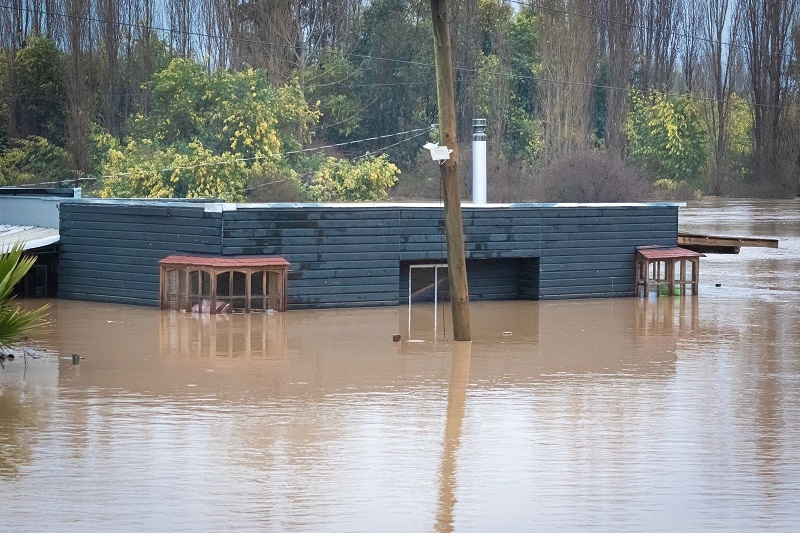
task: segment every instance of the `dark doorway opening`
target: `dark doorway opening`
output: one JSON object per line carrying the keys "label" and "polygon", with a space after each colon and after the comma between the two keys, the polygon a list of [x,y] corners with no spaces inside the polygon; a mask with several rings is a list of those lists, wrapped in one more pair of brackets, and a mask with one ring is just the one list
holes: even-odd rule
{"label": "dark doorway opening", "polygon": [[[521,300],[539,300],[539,257],[527,258],[485,259],[467,259],[467,269],[470,301]],[[412,303],[423,302],[438,302],[449,301],[449,287],[447,279],[447,266],[445,261],[428,260],[401,261],[399,297],[400,303],[409,303],[409,295]]]}

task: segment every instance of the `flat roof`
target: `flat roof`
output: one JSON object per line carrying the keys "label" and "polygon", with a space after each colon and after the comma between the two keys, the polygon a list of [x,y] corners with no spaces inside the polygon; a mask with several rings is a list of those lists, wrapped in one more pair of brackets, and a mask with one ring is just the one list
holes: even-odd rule
{"label": "flat roof", "polygon": [[[114,205],[203,208],[205,212],[217,212],[256,209],[311,209],[316,208],[355,209],[408,208],[443,209],[442,201],[416,202],[341,202],[319,203],[234,203],[222,202],[210,199],[182,199],[122,198],[112,199],[90,198],[66,199],[70,203],[75,202]],[[639,202],[617,203],[506,203],[474,204],[464,200],[461,204],[461,209],[494,209],[555,208],[623,208],[652,207],[685,207],[685,202]]]}
{"label": "flat roof", "polygon": [[21,243],[24,250],[32,250],[54,244],[59,242],[60,237],[58,228],[49,228],[34,226],[8,225],[0,224],[0,253],[6,253],[16,244]]}

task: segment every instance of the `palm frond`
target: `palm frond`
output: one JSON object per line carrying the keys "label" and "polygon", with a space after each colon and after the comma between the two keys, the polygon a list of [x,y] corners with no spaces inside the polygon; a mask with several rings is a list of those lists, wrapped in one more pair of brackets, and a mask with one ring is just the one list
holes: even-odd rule
{"label": "palm frond", "polygon": [[47,313],[47,306],[36,309],[23,309],[14,303],[11,293],[15,285],[24,278],[25,274],[30,270],[35,261],[35,257],[23,257],[23,245],[14,245],[9,251],[0,254],[0,346],[10,346],[31,333],[44,324],[43,320]]}

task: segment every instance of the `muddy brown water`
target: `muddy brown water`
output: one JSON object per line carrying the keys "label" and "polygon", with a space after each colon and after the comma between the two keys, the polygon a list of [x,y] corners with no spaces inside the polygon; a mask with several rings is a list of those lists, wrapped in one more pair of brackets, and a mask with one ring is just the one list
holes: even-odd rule
{"label": "muddy brown water", "polygon": [[[30,343],[41,357],[7,362],[0,372],[0,529],[8,531],[426,531],[612,530],[617,531],[797,530],[800,509],[800,201],[705,201],[681,209],[681,229],[694,232],[780,238],[780,249],[743,249],[739,256],[710,256],[702,261],[699,297],[472,304],[473,343],[450,342],[446,311],[433,332],[433,307],[397,308],[313,311],[208,317],[127,306],[53,300],[53,327]],[[72,353],[82,355],[81,365],[72,365]]]}

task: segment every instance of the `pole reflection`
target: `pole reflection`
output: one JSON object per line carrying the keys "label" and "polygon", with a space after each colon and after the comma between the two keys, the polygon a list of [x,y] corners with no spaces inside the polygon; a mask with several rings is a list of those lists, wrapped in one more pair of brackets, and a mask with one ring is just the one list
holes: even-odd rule
{"label": "pole reflection", "polygon": [[443,446],[442,463],[440,475],[439,501],[436,519],[436,532],[453,532],[453,524],[454,510],[457,500],[455,493],[457,486],[457,455],[460,443],[465,409],[470,370],[471,351],[472,347],[471,342],[456,342],[452,344],[451,359],[451,367],[448,391],[447,412]]}

